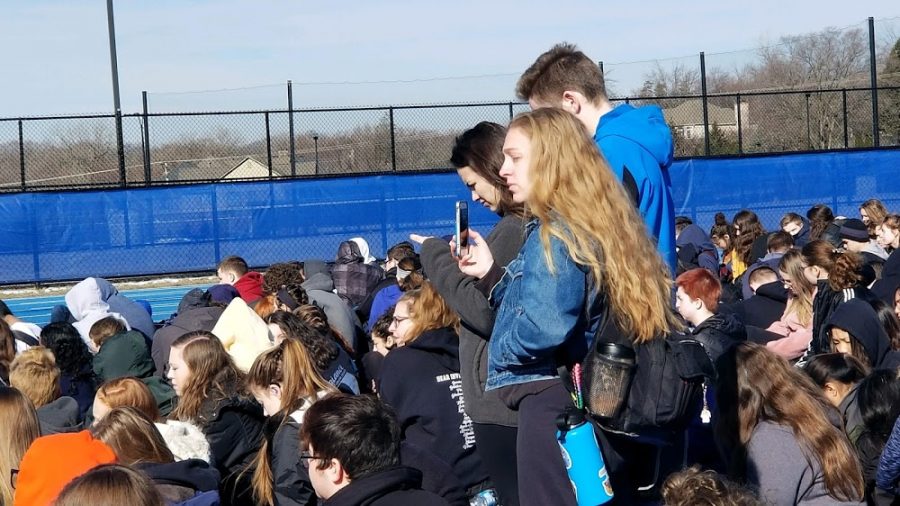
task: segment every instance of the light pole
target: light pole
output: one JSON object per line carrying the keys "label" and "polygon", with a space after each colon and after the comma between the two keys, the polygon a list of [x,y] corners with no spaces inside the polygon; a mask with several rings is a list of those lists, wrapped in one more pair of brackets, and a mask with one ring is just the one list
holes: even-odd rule
{"label": "light pole", "polygon": [[314,142],[315,162],[315,174],[318,175],[319,171],[319,163],[318,140],[318,135],[314,135],[313,138]]}
{"label": "light pole", "polygon": [[120,183],[124,186],[126,182],[126,173],[125,166],[124,145],[122,129],[122,120],[120,100],[115,33],[114,19],[113,0],[107,0],[107,9],[109,40],[111,69],[112,77],[116,132],[117,142],[117,149]]}

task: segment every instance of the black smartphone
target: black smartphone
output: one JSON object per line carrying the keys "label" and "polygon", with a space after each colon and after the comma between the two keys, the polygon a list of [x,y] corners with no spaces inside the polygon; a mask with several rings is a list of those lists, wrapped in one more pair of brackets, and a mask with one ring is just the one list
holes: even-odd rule
{"label": "black smartphone", "polygon": [[456,226],[455,233],[456,251],[455,251],[457,258],[468,252],[468,240],[469,236],[468,205],[466,201],[456,201]]}

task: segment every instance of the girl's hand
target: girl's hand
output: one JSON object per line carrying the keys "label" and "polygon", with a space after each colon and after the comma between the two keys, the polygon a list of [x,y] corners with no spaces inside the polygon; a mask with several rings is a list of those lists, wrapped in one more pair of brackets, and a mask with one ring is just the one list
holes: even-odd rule
{"label": "girl's hand", "polygon": [[481,279],[489,272],[494,263],[492,254],[488,246],[479,233],[472,229],[469,229],[468,247],[464,249],[461,256],[457,257],[455,239],[449,243],[451,254],[457,262],[460,269],[464,274]]}

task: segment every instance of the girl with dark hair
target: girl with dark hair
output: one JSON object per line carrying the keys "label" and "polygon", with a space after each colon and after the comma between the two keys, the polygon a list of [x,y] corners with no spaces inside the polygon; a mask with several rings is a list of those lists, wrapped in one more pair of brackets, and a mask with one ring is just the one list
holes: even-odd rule
{"label": "girl with dark hair", "polygon": [[854,299],[838,306],[834,311],[826,324],[825,331],[830,338],[831,350],[852,355],[869,368],[897,368],[900,364],[900,352],[892,351],[890,340],[875,312],[867,302],[859,299]]}
{"label": "girl with dark hair", "polygon": [[52,351],[56,359],[56,363],[61,372],[60,381],[61,395],[74,398],[78,404],[79,410],[83,419],[91,408],[95,393],[100,383],[93,369],[93,356],[78,331],[72,324],[65,322],[50,323],[43,328],[40,336],[41,344]]}
{"label": "girl with dark hair", "polygon": [[815,384],[821,388],[825,396],[841,413],[846,433],[852,443],[856,442],[862,429],[862,422],[857,401],[857,386],[869,372],[869,368],[851,355],[840,353],[831,353],[814,356],[803,370],[808,374]]}
{"label": "girl with dark hair", "polygon": [[767,251],[766,243],[767,237],[766,232],[755,213],[749,210],[742,210],[735,214],[732,223],[734,256],[732,258],[732,271],[735,280],[741,277],[747,268],[766,255]]}
{"label": "girl with dark hair", "polygon": [[[517,473],[515,467],[509,465],[509,458],[515,458],[516,428],[516,413],[502,403],[496,392],[485,392],[484,379],[487,375],[487,348],[495,317],[487,298],[475,286],[477,279],[461,273],[446,243],[438,238],[423,239],[417,235],[410,238],[422,242],[421,255],[422,263],[434,287],[460,317],[463,323],[459,335],[460,366],[467,413],[473,420],[477,445],[487,471],[497,486],[504,504],[518,505]],[[498,265],[505,266],[517,255],[524,241],[524,218],[526,213],[524,204],[515,200],[504,179],[499,173],[504,160],[502,149],[507,128],[495,123],[482,122],[458,136],[450,158],[461,180],[471,192],[471,198],[502,217],[485,239]]]}
{"label": "girl with dark hair", "polygon": [[307,505],[312,506],[316,504],[316,496],[302,465],[299,431],[306,411],[318,398],[338,390],[320,376],[306,349],[300,341],[295,339],[285,339],[278,346],[263,353],[255,361],[248,374],[247,381],[248,389],[262,406],[267,418],[262,446],[256,456],[252,481],[254,496],[258,503],[268,506]]}
{"label": "girl with dark hair", "polygon": [[831,244],[834,248],[840,248],[842,244],[840,236],[840,226],[835,223],[835,217],[831,209],[827,206],[823,204],[818,204],[807,210],[807,216],[810,226],[810,241],[824,240]]}
{"label": "girl with dark hair", "polygon": [[319,374],[337,388],[347,393],[359,394],[359,385],[356,375],[357,369],[348,351],[349,346],[339,339],[339,335],[328,324],[327,317],[322,309],[314,305],[299,306],[292,314],[282,311],[274,312],[267,320],[271,332],[276,338],[276,345],[287,339],[298,340],[304,346]]}
{"label": "girl with dark hair", "polygon": [[810,347],[801,362],[805,363],[809,356],[831,351],[830,340],[825,330],[826,324],[837,307],[853,298],[862,298],[867,301],[874,299],[869,290],[858,285],[861,278],[859,274],[860,260],[857,254],[849,252],[843,252],[834,248],[831,243],[821,240],[814,240],[802,248],[803,273],[808,281],[816,286],[816,292],[813,301],[813,333]]}
{"label": "girl with dark hair", "polygon": [[735,276],[733,274],[733,260],[734,256],[733,243],[733,231],[731,225],[723,213],[720,212],[715,214],[715,221],[710,230],[710,237],[717,249],[719,256],[719,280],[724,284],[732,282]]}
{"label": "girl with dark hair", "polygon": [[875,490],[876,475],[881,457],[896,421],[900,415],[900,380],[898,380],[896,370],[876,370],[861,382],[858,388],[858,404],[864,428],[856,444],[866,483],[867,494],[871,504],[886,505],[894,504],[895,498],[892,494],[884,494]]}
{"label": "girl with dark hair", "polygon": [[222,504],[253,504],[250,494],[249,476],[245,472],[261,445],[264,419],[261,406],[244,392],[245,376],[236,366],[218,338],[209,331],[197,331],[183,335],[173,343],[170,352],[168,377],[178,396],[178,404],[171,416],[177,420],[191,422],[199,426],[209,441],[212,460],[222,476]]}
{"label": "girl with dark hair", "polygon": [[891,345],[891,350],[896,351],[900,351],[900,320],[894,310],[894,306],[888,304],[881,300],[874,300],[871,304],[876,313],[878,318],[890,341]]}
{"label": "girl with dark hair", "polygon": [[831,420],[837,416],[832,405],[808,376],[761,345],[745,342],[731,349],[724,357],[727,366],[720,368],[720,387],[716,392],[721,417],[716,421],[716,433],[721,447],[729,457],[732,477],[757,487],[763,502],[771,504],[834,504],[859,505],[864,498],[864,482],[860,465],[852,445]]}
{"label": "girl with dark hair", "polygon": [[5,386],[9,385],[9,375],[12,362],[15,358],[16,354],[15,338],[8,324],[0,318],[0,348],[0,386]]}

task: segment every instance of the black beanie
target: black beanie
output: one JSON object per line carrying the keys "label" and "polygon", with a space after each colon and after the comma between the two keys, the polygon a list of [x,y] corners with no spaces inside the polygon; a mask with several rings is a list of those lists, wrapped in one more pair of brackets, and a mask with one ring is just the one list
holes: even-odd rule
{"label": "black beanie", "polygon": [[853,218],[855,219],[847,219],[841,227],[840,230],[840,238],[860,242],[869,242],[869,234],[866,225],[861,220]]}

